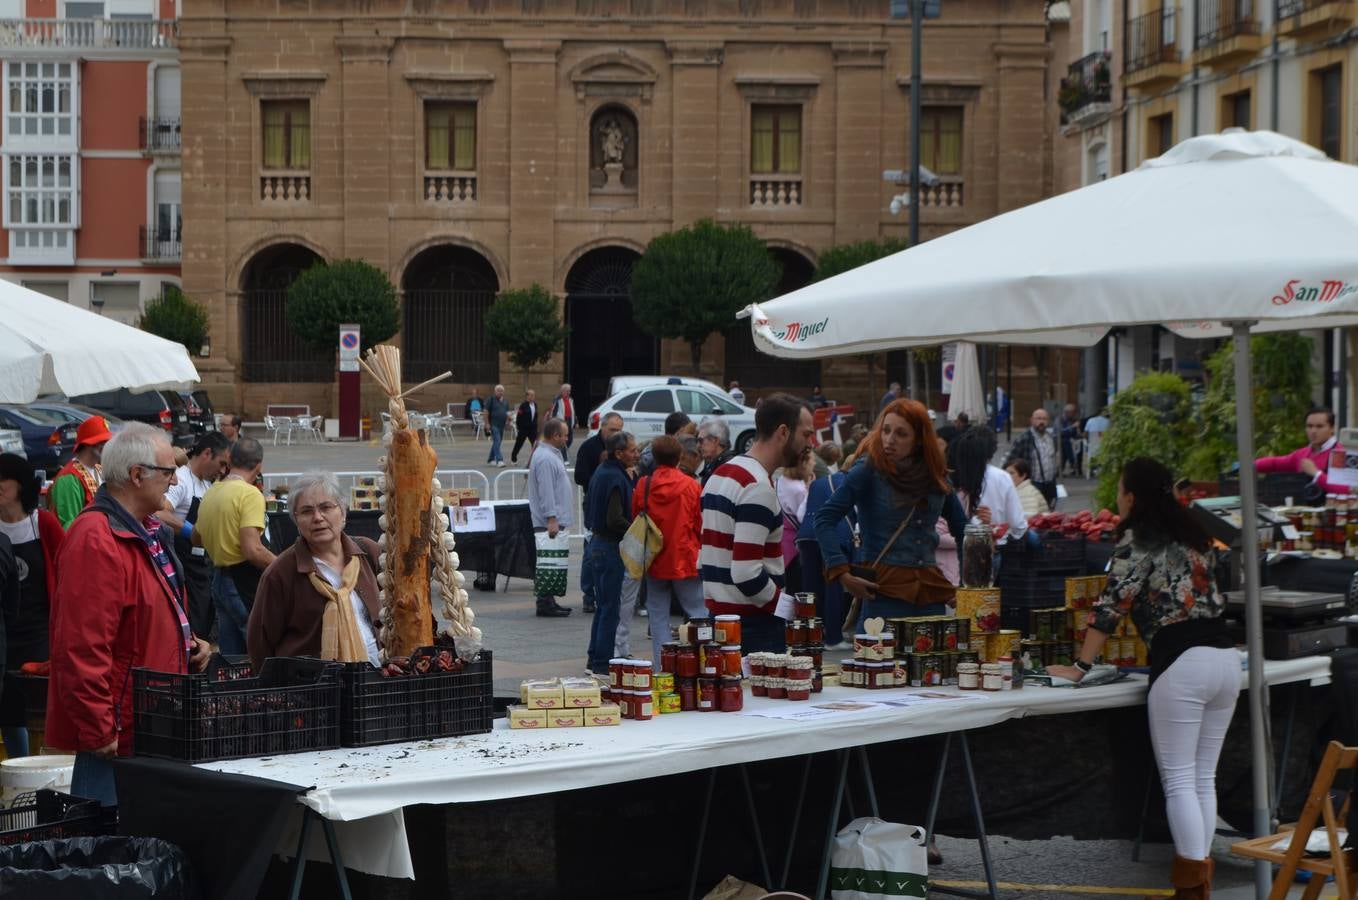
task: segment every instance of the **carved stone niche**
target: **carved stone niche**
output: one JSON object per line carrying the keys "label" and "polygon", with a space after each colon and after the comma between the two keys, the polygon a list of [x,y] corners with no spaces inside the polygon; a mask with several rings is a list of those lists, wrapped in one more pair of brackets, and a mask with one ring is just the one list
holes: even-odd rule
{"label": "carved stone niche", "polygon": [[639,175],[639,148],[637,119],[629,109],[619,104],[606,104],[595,111],[589,124],[589,186],[591,206],[607,208],[628,208],[637,206]]}

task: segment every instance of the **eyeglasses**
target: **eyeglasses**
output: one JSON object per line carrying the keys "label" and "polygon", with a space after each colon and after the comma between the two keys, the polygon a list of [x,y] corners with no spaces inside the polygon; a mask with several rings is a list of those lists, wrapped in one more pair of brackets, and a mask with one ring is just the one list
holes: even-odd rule
{"label": "eyeglasses", "polygon": [[168,467],[149,464],[139,464],[142,468],[155,471],[166,474],[172,475],[177,471],[175,467]]}
{"label": "eyeglasses", "polygon": [[305,519],[314,517],[318,513],[323,516],[329,516],[335,512],[340,508],[338,503],[333,502],[324,502],[314,506],[301,507],[295,510],[295,516],[299,519]]}

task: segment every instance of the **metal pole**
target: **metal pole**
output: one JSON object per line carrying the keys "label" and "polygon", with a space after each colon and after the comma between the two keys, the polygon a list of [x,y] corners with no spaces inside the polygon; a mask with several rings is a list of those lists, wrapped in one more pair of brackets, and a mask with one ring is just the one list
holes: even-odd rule
{"label": "metal pole", "polygon": [[[909,222],[908,243],[911,248],[919,245],[921,142],[920,130],[922,82],[922,37],[924,0],[910,0],[911,22],[910,171],[909,196]],[[907,381],[908,397],[918,399],[914,352],[907,349]]]}
{"label": "metal pole", "polygon": [[[1258,838],[1272,833],[1268,728],[1268,690],[1264,680],[1260,591],[1260,565],[1256,508],[1256,475],[1254,463],[1253,417],[1249,322],[1232,323],[1237,414],[1237,434],[1242,531],[1241,536],[1242,575],[1246,598],[1246,646],[1248,654],[1248,672],[1254,833]],[[1272,877],[1270,864],[1265,861],[1255,861],[1256,900],[1266,900],[1271,889]]]}

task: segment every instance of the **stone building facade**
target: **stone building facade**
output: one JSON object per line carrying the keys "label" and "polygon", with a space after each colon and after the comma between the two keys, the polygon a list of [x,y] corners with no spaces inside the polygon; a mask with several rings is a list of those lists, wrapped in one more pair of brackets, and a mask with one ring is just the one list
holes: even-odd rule
{"label": "stone building facade", "polygon": [[[342,3],[337,0],[198,0],[182,19],[181,60],[184,82],[184,287],[211,309],[213,355],[199,366],[217,403],[257,415],[269,401],[307,402],[318,412],[332,409],[333,359],[301,347],[287,331],[281,305],[290,281],[314,262],[359,257],[385,270],[402,295],[406,378],[413,383],[450,368],[455,380],[420,396],[422,409],[464,398],[470,386],[507,382],[516,396],[521,376],[487,344],[480,322],[498,290],[540,283],[558,295],[571,333],[566,350],[528,378],[540,390],[570,379],[587,405],[601,399],[610,374],[690,371],[687,345],[653,340],[633,324],[627,293],[631,265],[653,237],[703,218],[750,225],[783,265],[782,291],[808,283],[819,253],[831,245],[906,233],[907,222],[888,208],[902,186],[883,182],[883,170],[908,166],[909,24],[890,20],[886,0],[468,0]],[[1043,198],[1052,188],[1046,94],[1050,53],[1041,1],[951,0],[925,30],[922,86],[924,162],[942,177],[924,193],[920,232],[926,239]],[[867,365],[855,358],[793,364],[755,354],[746,327],[708,340],[700,373],[714,380],[740,379],[750,395],[779,386],[805,391],[822,381],[829,395],[861,404],[868,401]],[[877,365],[877,393],[885,376],[905,380],[896,358]]]}

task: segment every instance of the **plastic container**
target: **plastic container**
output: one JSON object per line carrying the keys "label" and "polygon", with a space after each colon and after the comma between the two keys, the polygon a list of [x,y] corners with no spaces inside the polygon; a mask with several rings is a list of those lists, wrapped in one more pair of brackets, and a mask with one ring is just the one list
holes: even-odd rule
{"label": "plastic container", "polygon": [[994,579],[994,559],[995,547],[991,527],[974,519],[966,525],[964,532],[960,578],[962,587],[971,589],[992,587]]}
{"label": "plastic container", "polygon": [[69,791],[75,759],[74,755],[34,755],[0,761],[0,806],[9,808],[20,795],[31,794],[40,789],[56,791]]}
{"label": "plastic container", "polygon": [[385,677],[368,663],[345,663],[340,672],[340,745],[354,747],[484,733],[492,730],[494,715],[492,653],[483,649],[477,659],[458,672],[433,672],[403,676]]}
{"label": "plastic container", "polygon": [[38,789],[36,793],[17,797],[16,802],[0,812],[0,846],[81,836],[94,836],[112,834],[116,829],[116,807],[103,808],[98,802],[47,789]]}

